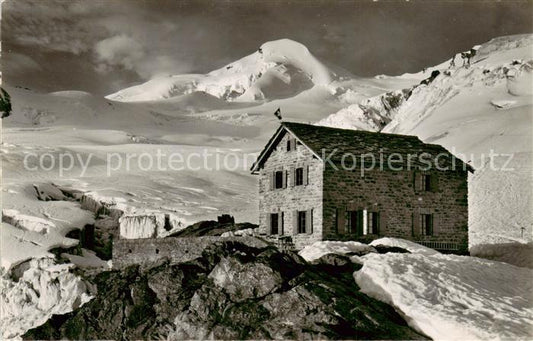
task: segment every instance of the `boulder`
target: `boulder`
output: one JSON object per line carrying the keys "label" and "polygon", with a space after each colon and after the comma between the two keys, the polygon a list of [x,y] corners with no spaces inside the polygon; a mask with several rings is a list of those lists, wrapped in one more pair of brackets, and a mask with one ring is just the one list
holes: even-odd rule
{"label": "boulder", "polygon": [[50,201],[67,200],[67,198],[60,189],[51,184],[45,183],[40,185],[34,184],[33,186],[36,192],[37,199],[43,201]]}
{"label": "boulder", "polygon": [[273,291],[281,285],[282,281],[281,275],[269,266],[263,263],[256,262],[242,263],[235,257],[225,257],[219,262],[207,277],[213,280],[213,283],[229,295],[231,300],[235,302],[239,302],[248,299],[261,297]]}
{"label": "boulder", "polygon": [[390,253],[411,253],[411,252],[403,248],[394,246],[382,245],[373,245],[377,252],[381,254]]}

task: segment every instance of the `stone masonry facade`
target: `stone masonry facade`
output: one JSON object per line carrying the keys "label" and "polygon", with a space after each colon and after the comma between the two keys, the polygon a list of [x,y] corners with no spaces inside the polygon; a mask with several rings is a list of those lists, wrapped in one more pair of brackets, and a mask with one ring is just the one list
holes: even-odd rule
{"label": "stone masonry facade", "polygon": [[[365,172],[363,178],[358,170],[354,172],[327,167],[324,173],[323,222],[323,238],[329,240],[349,239],[367,241],[385,236],[394,237],[425,243],[430,246],[447,243],[455,244],[459,251],[466,251],[468,247],[468,219],[467,176],[466,171],[424,172],[417,170],[394,171],[377,169]],[[356,236],[347,231],[346,213],[352,211],[378,212],[379,222],[378,233]],[[422,214],[431,215],[433,230],[430,236],[424,233],[420,220]],[[435,179],[433,188],[428,191],[416,185],[422,175],[428,175]]]}
{"label": "stone masonry facade", "polygon": [[[311,151],[303,145],[298,143],[294,144],[294,150],[287,151],[288,140],[292,138],[291,134],[286,134],[272,153],[261,170],[259,178],[259,224],[261,233],[270,234],[269,227],[270,214],[279,213],[280,226],[278,234],[282,236],[290,236],[297,249],[299,249],[316,241],[322,240],[322,211],[323,189],[322,183],[323,165],[322,161],[315,157]],[[298,211],[308,211],[312,210],[312,227],[305,233],[298,233],[296,223]],[[283,187],[278,189],[272,188],[273,174],[277,171],[282,171],[285,178],[285,183]],[[307,179],[303,185],[295,186],[295,172],[296,168],[305,168]]]}

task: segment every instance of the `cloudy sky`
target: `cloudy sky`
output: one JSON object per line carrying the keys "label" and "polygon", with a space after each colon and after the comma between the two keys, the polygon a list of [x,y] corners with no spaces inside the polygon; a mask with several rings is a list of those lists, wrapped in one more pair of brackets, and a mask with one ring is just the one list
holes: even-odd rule
{"label": "cloudy sky", "polygon": [[533,1],[408,1],[283,1],[273,0],[251,1],[101,0],[64,1],[52,0],[8,0],[2,4],[1,34],[2,38],[2,70],[4,80],[12,85],[26,86],[41,91],[51,91],[71,89],[83,90],[99,94],[107,94],[162,74],[206,73],[253,52],[264,42],[282,38],[289,38],[303,43],[321,60],[340,66],[357,75],[396,74],[418,71],[424,67],[434,65],[448,58],[455,52],[462,51],[497,36],[533,32]]}

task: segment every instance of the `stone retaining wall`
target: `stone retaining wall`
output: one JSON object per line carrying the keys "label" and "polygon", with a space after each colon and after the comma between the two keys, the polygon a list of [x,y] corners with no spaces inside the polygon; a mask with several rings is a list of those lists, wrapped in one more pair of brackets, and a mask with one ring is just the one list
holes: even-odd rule
{"label": "stone retaining wall", "polygon": [[201,256],[202,252],[209,246],[217,242],[226,241],[236,241],[241,242],[253,247],[264,247],[269,244],[257,238],[248,236],[234,236],[230,237],[210,236],[202,237],[178,237],[156,238],[128,239],[119,239],[114,241],[113,246],[113,268],[119,268],[135,264],[144,265],[152,263],[164,258],[168,258],[173,263],[187,262]]}

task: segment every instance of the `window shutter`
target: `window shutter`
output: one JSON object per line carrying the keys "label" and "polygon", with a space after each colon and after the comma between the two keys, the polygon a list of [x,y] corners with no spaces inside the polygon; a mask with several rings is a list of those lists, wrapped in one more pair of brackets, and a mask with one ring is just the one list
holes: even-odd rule
{"label": "window shutter", "polygon": [[438,215],[434,213],[432,215],[432,229],[433,235],[438,235],[439,233],[439,227],[438,223],[439,223],[438,219]]}
{"label": "window shutter", "polygon": [[275,186],[275,171],[272,171],[270,174],[270,190],[274,190]]}
{"label": "window shutter", "polygon": [[279,233],[279,235],[283,235],[284,233],[284,212],[281,212],[280,215],[280,228],[278,229]]}
{"label": "window shutter", "polygon": [[417,237],[419,236],[421,231],[421,227],[420,223],[421,219],[420,211],[418,209],[414,209],[416,210],[412,213],[412,225],[413,231],[412,229],[413,236]]}
{"label": "window shutter", "polygon": [[268,213],[266,215],[266,225],[267,229],[266,230],[268,235],[270,235],[272,231],[271,224],[271,215],[272,214]]}
{"label": "window shutter", "polygon": [[376,226],[375,224],[376,228],[375,231],[373,231],[375,235],[380,235],[381,223],[381,216],[380,212],[376,212],[375,214]]}
{"label": "window shutter", "polygon": [[351,232],[351,228],[350,224],[352,223],[351,221],[352,215],[351,217],[351,213],[348,208],[345,208],[344,216],[345,216],[344,224],[343,228],[343,232],[344,234],[348,234]]}
{"label": "window shutter", "polygon": [[296,150],[296,140],[297,139],[293,138],[290,140],[291,146],[291,150]]}
{"label": "window shutter", "polygon": [[298,211],[296,210],[294,211],[293,212],[293,233],[294,235],[298,234]]}
{"label": "window shutter", "polygon": [[380,211],[378,214],[378,234],[380,235],[384,234],[387,229],[387,215],[386,211]]}
{"label": "window shutter", "polygon": [[306,211],[306,221],[305,232],[309,234],[312,234],[313,232],[313,210],[311,209]]}
{"label": "window shutter", "polygon": [[438,174],[436,173],[432,174],[431,173],[430,182],[431,191],[433,192],[437,192],[439,191],[438,186]]}
{"label": "window shutter", "polygon": [[290,187],[294,187],[295,186],[296,178],[296,171],[295,166],[291,166],[290,168],[290,172],[289,185]]}
{"label": "window shutter", "polygon": [[343,207],[336,209],[337,219],[337,233],[340,234],[344,234],[345,232],[345,222],[346,216],[345,218],[346,213],[346,209]]}
{"label": "window shutter", "polygon": [[309,183],[309,178],[308,180],[309,174],[309,165],[304,165],[303,168],[303,179],[304,185],[308,185]]}
{"label": "window shutter", "polygon": [[283,170],[282,183],[282,188],[286,188],[287,186],[287,182],[288,172],[286,169],[284,172]]}
{"label": "window shutter", "polygon": [[356,214],[357,218],[357,223],[356,227],[357,231],[356,232],[358,236],[360,236],[364,234],[364,217],[363,210],[358,210]]}
{"label": "window shutter", "polygon": [[422,189],[422,183],[423,179],[422,175],[419,171],[415,171],[413,174],[413,181],[414,191],[416,192],[420,192]]}

